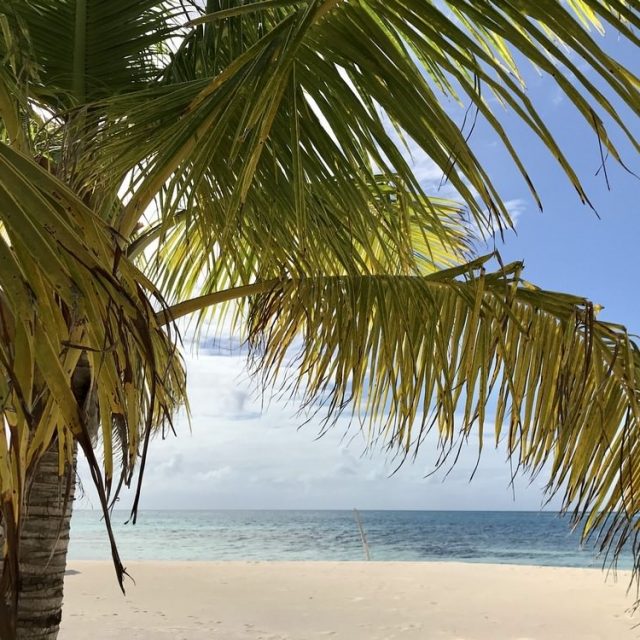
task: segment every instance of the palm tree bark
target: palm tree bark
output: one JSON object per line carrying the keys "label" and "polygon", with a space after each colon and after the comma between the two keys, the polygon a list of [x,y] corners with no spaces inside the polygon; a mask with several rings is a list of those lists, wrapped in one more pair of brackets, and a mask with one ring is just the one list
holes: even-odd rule
{"label": "palm tree bark", "polygon": [[[67,465],[64,473],[59,475],[59,462],[58,441],[54,440],[39,461],[27,490],[25,508],[20,536],[20,581],[18,587],[18,596],[14,637],[0,639],[9,640],[56,640],[62,616],[63,592],[73,503],[75,491],[76,477],[77,445],[74,444],[72,463]],[[99,425],[97,399],[88,360],[83,354],[72,378],[72,388],[77,402],[83,409],[89,434],[92,438],[96,438]]]}
{"label": "palm tree bark", "polygon": [[41,459],[34,475],[28,496],[26,512],[20,539],[20,566],[21,578],[18,594],[17,629],[16,640],[55,640],[58,634],[61,618],[63,595],[63,587],[69,539],[69,533],[75,485],[75,451],[73,465],[68,465],[66,473],[60,477],[58,473],[58,447],[55,441]]}

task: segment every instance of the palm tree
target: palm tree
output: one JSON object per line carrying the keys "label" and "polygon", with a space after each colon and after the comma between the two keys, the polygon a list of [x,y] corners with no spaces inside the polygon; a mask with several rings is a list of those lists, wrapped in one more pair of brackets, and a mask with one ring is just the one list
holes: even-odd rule
{"label": "palm tree", "polygon": [[[416,451],[430,428],[438,430],[443,460],[469,437],[482,446],[486,406],[496,403],[495,432],[519,467],[533,473],[549,465],[549,492],[560,491],[586,537],[597,531],[602,548],[614,550],[637,531],[640,413],[640,353],[623,327],[596,320],[597,309],[585,298],[540,290],[522,279],[520,264],[502,264],[497,255],[477,257],[473,238],[510,228],[509,211],[443,102],[444,95],[462,100],[489,123],[539,202],[517,149],[490,108],[489,94],[513,110],[547,148],[584,203],[589,201],[580,181],[525,91],[516,62],[526,58],[552,77],[600,141],[604,153],[621,162],[602,117],[639,148],[611,99],[640,112],[639,79],[601,49],[591,32],[607,26],[638,46],[639,4],[623,0],[269,0],[103,0],[1,0],[0,9],[0,392],[4,429],[0,430],[0,509],[5,552],[0,583],[0,638],[55,638],[59,627],[77,445],[86,457],[101,500],[119,584],[125,575],[109,525],[109,508],[122,486],[135,483],[134,521],[150,436],[171,428],[171,413],[185,402],[185,378],[174,321],[196,312],[198,327],[230,316],[246,333],[256,374],[266,385],[278,385],[304,406],[323,411],[327,427],[344,411],[363,424],[372,439],[407,457]],[[459,203],[432,197],[415,178],[401,148],[410,139],[427,153],[459,195]]]}

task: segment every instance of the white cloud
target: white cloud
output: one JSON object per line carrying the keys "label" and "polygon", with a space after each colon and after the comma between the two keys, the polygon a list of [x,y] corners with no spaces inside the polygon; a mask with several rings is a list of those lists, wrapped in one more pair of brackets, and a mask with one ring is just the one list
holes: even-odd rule
{"label": "white cloud", "polygon": [[208,483],[213,482],[215,483],[230,477],[233,476],[233,470],[231,466],[227,465],[219,468],[211,469],[205,472],[200,472],[196,475],[196,479],[203,482]]}
{"label": "white cloud", "polygon": [[[380,450],[364,453],[365,439],[354,426],[345,439],[346,421],[342,420],[324,436],[318,438],[320,425],[317,419],[299,429],[301,419],[295,417],[296,407],[274,401],[264,412],[246,373],[242,356],[201,355],[187,359],[192,415],[192,433],[183,414],[176,419],[178,437],[158,438],[151,443],[142,495],[141,508],[298,508],[503,509],[507,508],[538,509],[542,504],[542,479],[531,488],[525,479],[518,482],[515,503],[509,487],[510,471],[503,451],[494,452],[487,441],[479,469],[471,485],[468,480],[476,461],[476,449],[472,446],[463,451],[456,469],[444,481],[445,469],[427,478],[437,456],[435,438],[427,438],[416,464],[408,462],[393,474],[398,463]],[[79,508],[97,507],[87,470],[83,465],[80,473],[89,495],[79,501]],[[128,507],[132,500],[132,491],[123,494],[120,507]]]}
{"label": "white cloud", "polygon": [[551,97],[551,104],[555,107],[557,107],[565,101],[566,95],[563,90],[558,87],[557,86]]}
{"label": "white cloud", "polygon": [[513,223],[514,227],[517,227],[518,221],[522,214],[526,212],[527,208],[527,204],[526,200],[520,198],[516,198],[505,201],[505,206],[510,216]]}

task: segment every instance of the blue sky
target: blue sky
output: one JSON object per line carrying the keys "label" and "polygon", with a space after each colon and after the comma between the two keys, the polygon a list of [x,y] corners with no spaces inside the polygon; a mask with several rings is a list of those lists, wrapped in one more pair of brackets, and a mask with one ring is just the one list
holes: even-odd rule
{"label": "blue sky", "polygon": [[[323,508],[458,509],[539,509],[543,502],[544,476],[532,481],[519,477],[512,488],[504,451],[486,448],[474,482],[468,482],[477,457],[472,447],[464,451],[455,470],[444,480],[444,473],[427,476],[435,459],[433,441],[414,464],[406,464],[392,477],[393,463],[381,451],[364,454],[364,438],[341,421],[332,432],[317,440],[319,425],[312,422],[298,430],[301,420],[295,414],[295,407],[275,402],[263,409],[246,375],[242,352],[211,340],[196,356],[187,357],[192,415],[192,433],[183,415],[177,421],[179,437],[152,443],[142,500],[142,508]],[[525,260],[525,277],[541,287],[584,295],[604,306],[600,318],[626,324],[631,331],[640,334],[640,287],[638,281],[638,246],[640,238],[640,181],[613,162],[608,163],[610,191],[602,174],[594,176],[601,162],[596,138],[550,80],[528,66],[523,67],[529,93],[579,174],[600,217],[579,201],[576,192],[544,148],[515,117],[496,105],[496,110],[516,144],[544,203],[544,213],[539,213],[523,181],[487,126],[478,122],[471,142],[513,212],[517,214],[516,233],[510,232],[498,247],[505,261]],[[637,73],[637,54],[630,45],[608,35],[604,45]],[[414,154],[415,169],[432,193],[439,183],[438,173],[425,156]],[[617,131],[614,138],[630,167],[640,175],[640,158]],[[79,507],[98,506],[91,496],[86,468],[80,474],[88,490]],[[640,138],[637,118],[622,112],[634,133]],[[463,110],[452,105],[452,113],[461,121]],[[130,504],[132,496],[124,494],[121,506]],[[446,184],[439,195],[448,195]]]}
{"label": "blue sky", "polygon": [[[513,167],[498,150],[493,154],[492,137],[486,127],[480,127],[475,142],[488,170],[506,199],[523,199],[523,209],[517,223],[517,234],[510,234],[499,250],[506,260],[524,259],[526,268],[525,277],[542,287],[584,295],[605,307],[600,318],[625,324],[633,332],[640,333],[640,289],[636,276],[638,268],[638,241],[640,237],[640,180],[612,161],[607,163],[610,191],[602,173],[594,176],[601,162],[597,139],[548,79],[529,72],[526,79],[530,94],[581,178],[591,200],[601,219],[588,207],[580,204],[575,191],[543,148],[511,114],[505,114],[504,121],[516,141],[543,200],[544,212],[539,213]],[[607,49],[638,73],[637,51],[626,43],[609,36],[605,41]],[[613,137],[630,169],[640,174],[639,155],[618,131]],[[637,117],[614,101],[636,137],[640,134]]]}

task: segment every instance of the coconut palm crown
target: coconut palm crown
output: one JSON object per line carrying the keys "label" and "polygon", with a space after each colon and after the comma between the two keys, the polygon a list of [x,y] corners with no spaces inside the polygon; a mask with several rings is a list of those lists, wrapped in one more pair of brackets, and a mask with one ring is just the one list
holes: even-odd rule
{"label": "coconut palm crown", "polygon": [[[22,579],[38,555],[40,576],[55,550],[65,564],[55,523],[52,552],[40,553],[24,531],[45,513],[30,505],[45,472],[64,481],[58,520],[69,519],[76,446],[87,458],[105,516],[119,581],[125,574],[109,524],[109,508],[122,486],[135,485],[134,519],[151,436],[172,429],[172,414],[186,402],[185,374],[174,321],[193,313],[198,327],[230,319],[247,337],[254,374],[267,386],[276,385],[304,406],[323,412],[326,427],[345,414],[361,424],[371,439],[404,457],[414,455],[430,430],[437,430],[443,463],[463,441],[474,440],[481,450],[489,405],[497,442],[504,442],[518,469],[549,472],[548,493],[561,492],[565,510],[614,557],[630,537],[637,553],[637,518],[640,507],[640,352],[623,327],[597,320],[597,308],[583,297],[541,290],[522,279],[522,265],[476,254],[474,236],[499,233],[512,225],[506,204],[446,107],[445,97],[464,103],[490,125],[540,207],[534,181],[492,107],[496,101],[519,116],[588,206],[589,195],[527,93],[517,66],[524,59],[551,76],[612,161],[623,162],[607,130],[626,137],[636,152],[640,146],[615,105],[623,103],[634,116],[640,112],[640,79],[600,48],[598,31],[613,30],[637,46],[640,8],[635,0],[215,0],[0,0],[0,409],[0,506],[4,558],[0,580],[0,637],[56,638],[62,583],[45,621],[33,622],[38,604],[22,607],[39,582]],[[435,197],[416,178],[402,148],[410,140],[431,158],[460,197],[454,202]]]}

